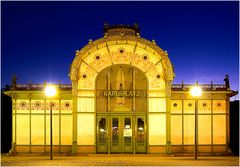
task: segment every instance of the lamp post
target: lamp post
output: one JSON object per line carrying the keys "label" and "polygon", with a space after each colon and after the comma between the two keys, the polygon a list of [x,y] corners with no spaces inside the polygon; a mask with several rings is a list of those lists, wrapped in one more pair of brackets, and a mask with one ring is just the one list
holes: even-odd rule
{"label": "lamp post", "polygon": [[44,92],[45,92],[45,95],[50,98],[50,160],[54,159],[53,158],[53,154],[52,147],[53,149],[52,136],[52,101],[51,97],[54,97],[56,95],[57,91],[55,87],[51,85],[47,85]]}
{"label": "lamp post", "polygon": [[196,85],[192,87],[191,86],[190,92],[191,96],[195,97],[195,153],[194,151],[195,155],[195,159],[197,159],[197,153],[198,149],[197,151],[198,139],[198,99],[202,94],[202,89],[198,86],[198,82],[196,82]]}

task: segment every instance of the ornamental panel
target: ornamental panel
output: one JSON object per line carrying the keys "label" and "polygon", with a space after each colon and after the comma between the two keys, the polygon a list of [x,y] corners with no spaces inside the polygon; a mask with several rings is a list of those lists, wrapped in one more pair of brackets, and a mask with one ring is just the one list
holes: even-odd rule
{"label": "ornamental panel", "polygon": [[184,105],[183,108],[184,106],[184,113],[195,113],[195,100],[185,100],[183,101]]}
{"label": "ornamental panel", "polygon": [[182,100],[171,100],[171,105],[170,103],[171,106],[171,110],[170,108],[171,112],[172,113],[182,113]]}
{"label": "ornamental panel", "polygon": [[42,113],[43,115],[45,107],[44,102],[44,100],[31,100],[31,112],[34,113]]}
{"label": "ornamental panel", "polygon": [[156,65],[155,64],[159,61],[161,60],[156,58],[157,57],[151,56],[153,55],[144,49],[140,49],[142,48],[137,47],[135,52],[135,56],[132,62],[132,66],[133,65],[139,68],[144,72],[145,72],[152,67]]}
{"label": "ornamental panel", "polygon": [[132,59],[134,48],[134,46],[128,45],[113,45],[109,46],[110,53],[112,58],[113,64],[130,64]]}
{"label": "ornamental panel", "polygon": [[107,66],[111,65],[112,63],[111,64],[111,59],[109,55],[108,51],[106,47],[99,49],[95,52],[91,54],[86,58],[84,60],[85,62],[97,71],[99,72]]}
{"label": "ornamental panel", "polygon": [[50,113],[50,105],[52,102],[52,113],[59,113],[59,100],[52,100],[50,103],[50,100],[46,100],[46,113]]}
{"label": "ornamental panel", "polygon": [[226,113],[226,101],[224,100],[213,100],[213,113]]}
{"label": "ornamental panel", "polygon": [[72,101],[68,100],[61,100],[61,109],[64,113],[64,111],[67,112],[71,112],[72,110]]}
{"label": "ornamental panel", "polygon": [[152,63],[152,65],[148,71],[147,71],[146,75],[148,76],[149,84],[149,90],[165,90],[165,79],[163,71],[163,67],[161,63],[156,64],[158,65],[153,65]]}
{"label": "ornamental panel", "polygon": [[31,101],[32,105],[32,110],[42,110],[44,108],[44,104],[42,103],[45,101],[41,100],[33,100]]}
{"label": "ornamental panel", "polygon": [[30,107],[29,102],[29,100],[17,100],[17,106],[16,104],[17,108],[18,111],[16,112],[22,112],[20,111],[18,110],[26,110],[24,111],[29,110],[29,105]]}
{"label": "ornamental panel", "polygon": [[198,113],[201,113],[199,114],[204,113],[211,113],[211,100],[199,100],[198,103]]}
{"label": "ornamental panel", "polygon": [[79,76],[80,80],[79,78],[78,85],[78,89],[89,89],[94,90],[95,86],[95,79],[97,75],[97,72],[92,68],[88,65],[86,63],[82,62],[80,69]]}

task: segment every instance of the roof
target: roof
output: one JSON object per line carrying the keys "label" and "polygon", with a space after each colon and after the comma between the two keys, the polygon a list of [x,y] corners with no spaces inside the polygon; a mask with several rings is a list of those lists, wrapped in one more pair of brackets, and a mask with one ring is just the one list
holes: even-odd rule
{"label": "roof", "polygon": [[[16,84],[16,86],[14,87],[5,88],[5,91],[15,90],[18,91],[43,91],[45,86],[45,84]],[[239,91],[233,91],[228,88],[227,88],[225,84],[199,84],[203,91],[231,91],[233,96],[239,93],[237,92]],[[195,85],[193,84],[172,84],[171,86],[171,90],[174,92],[180,92],[178,91],[188,92],[191,87]],[[61,90],[64,91],[71,91],[72,89],[72,85],[70,84],[53,84]]]}

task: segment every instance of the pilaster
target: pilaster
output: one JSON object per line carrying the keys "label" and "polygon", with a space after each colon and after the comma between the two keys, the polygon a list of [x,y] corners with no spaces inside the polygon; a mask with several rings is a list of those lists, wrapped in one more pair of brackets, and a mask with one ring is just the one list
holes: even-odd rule
{"label": "pilaster", "polygon": [[72,81],[72,107],[73,105],[72,110],[72,114],[73,122],[72,120],[73,125],[72,140],[72,154],[76,154],[77,152],[77,90],[78,86],[77,81]]}
{"label": "pilaster", "polygon": [[11,151],[10,149],[9,154],[15,154],[16,152],[16,112],[17,108],[16,104],[17,106],[17,101],[16,94],[14,93],[12,93],[12,107],[13,105],[12,112],[12,142]]}
{"label": "pilaster", "polygon": [[172,81],[167,80],[166,83],[166,153],[170,154],[171,152],[171,113],[170,109],[171,93],[171,83]]}

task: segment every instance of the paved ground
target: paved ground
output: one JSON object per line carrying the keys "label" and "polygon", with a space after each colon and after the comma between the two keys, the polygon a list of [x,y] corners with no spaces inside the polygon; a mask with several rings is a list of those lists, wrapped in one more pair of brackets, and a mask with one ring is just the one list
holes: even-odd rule
{"label": "paved ground", "polygon": [[1,166],[239,166],[239,157],[235,156],[211,156],[199,157],[197,161],[192,157],[165,157],[157,155],[131,155],[133,154],[127,155],[104,155],[100,154],[94,155],[86,155],[70,156],[54,155],[53,160],[49,160],[49,155],[40,155],[26,154],[11,156],[7,156],[6,154],[2,154],[1,161]]}

